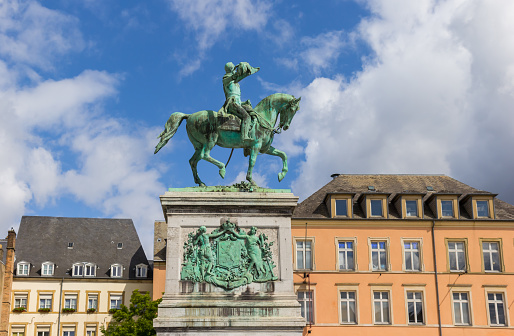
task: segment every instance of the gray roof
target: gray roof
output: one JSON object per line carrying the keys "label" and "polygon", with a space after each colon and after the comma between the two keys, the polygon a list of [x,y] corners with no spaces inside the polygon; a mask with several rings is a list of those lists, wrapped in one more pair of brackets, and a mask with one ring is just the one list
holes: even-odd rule
{"label": "gray roof", "polygon": [[[110,278],[110,268],[112,264],[121,264],[124,268],[122,277],[117,279],[136,279],[135,272],[136,265],[141,264],[149,265],[132,220],[126,219],[77,218],[29,216],[22,216],[16,243],[16,264],[23,261],[31,263],[29,277],[40,277],[42,263],[49,261],[55,264],[54,278],[71,277],[69,271],[74,263],[84,262],[96,264],[96,278]],[[151,278],[151,270],[149,266],[147,278]],[[73,243],[73,248],[68,247],[68,243]],[[118,243],[122,243],[122,248],[118,249]]]}
{"label": "gray roof", "polygon": [[[459,200],[464,199],[467,195],[478,194],[496,195],[489,192],[476,189],[450,177],[442,175],[376,174],[369,174],[365,175],[357,174],[342,175],[340,174],[298,205],[293,214],[293,218],[330,218],[329,211],[324,201],[327,194],[336,193],[349,193],[354,194],[353,201],[353,218],[363,218],[364,214],[357,201],[364,193],[370,193],[368,187],[373,186],[376,193],[389,193],[388,200],[390,202],[399,194],[411,193],[423,194],[424,202],[433,194],[459,194]],[[496,219],[514,220],[514,206],[495,198],[494,203]],[[424,218],[432,218],[436,217],[425,202],[424,212]],[[395,212],[395,207],[390,205],[389,219],[397,219],[401,217]],[[471,218],[462,206],[460,210],[462,218]],[[429,191],[426,187],[432,187],[434,191]]]}

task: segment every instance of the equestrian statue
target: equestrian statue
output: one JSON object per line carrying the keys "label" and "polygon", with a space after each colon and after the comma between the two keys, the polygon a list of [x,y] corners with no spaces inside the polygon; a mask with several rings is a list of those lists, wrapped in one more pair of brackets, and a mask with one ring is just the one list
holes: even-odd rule
{"label": "equestrian statue", "polygon": [[288,94],[276,93],[265,98],[253,108],[249,100],[242,102],[239,81],[257,72],[260,68],[255,68],[246,62],[242,62],[235,66],[232,62],[228,62],[225,66],[226,73],[222,80],[226,100],[223,106],[219,111],[205,110],[190,114],[186,114],[178,112],[172,114],[165,125],[164,131],[157,137],[161,139],[154,150],[156,154],[173,137],[183,120],[187,120],[186,129],[189,138],[194,147],[195,152],[189,161],[196,185],[205,186],[198,174],[197,169],[198,162],[203,159],[217,166],[221,177],[225,176],[225,164],[211,157],[210,152],[215,145],[227,148],[244,148],[244,156],[249,156],[249,164],[246,178],[252,185],[257,186],[252,177],[252,173],[258,153],[266,154],[281,157],[283,165],[282,170],[278,175],[278,181],[282,180],[288,171],[287,154],[277,149],[272,146],[274,135],[288,129],[292,119],[299,108],[300,99]]}

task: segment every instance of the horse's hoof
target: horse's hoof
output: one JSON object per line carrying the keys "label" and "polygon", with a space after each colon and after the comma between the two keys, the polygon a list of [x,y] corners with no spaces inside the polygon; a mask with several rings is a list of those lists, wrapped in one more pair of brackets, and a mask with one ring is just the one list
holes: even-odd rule
{"label": "horse's hoof", "polygon": [[282,172],[278,174],[278,181],[281,182],[285,176],[286,174],[286,172]]}
{"label": "horse's hoof", "polygon": [[205,183],[201,182],[197,184],[199,184],[199,187],[206,187]]}
{"label": "horse's hoof", "polygon": [[219,170],[219,175],[222,176],[220,177],[224,179],[226,171],[225,168],[223,168]]}

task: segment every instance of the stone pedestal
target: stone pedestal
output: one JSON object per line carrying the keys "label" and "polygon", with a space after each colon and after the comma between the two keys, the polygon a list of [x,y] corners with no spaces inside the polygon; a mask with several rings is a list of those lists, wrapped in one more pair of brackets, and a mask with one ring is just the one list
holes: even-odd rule
{"label": "stone pedestal", "polygon": [[[167,237],[166,278],[165,291],[154,326],[159,336],[184,335],[301,335],[305,322],[300,313],[300,306],[294,293],[291,233],[291,216],[299,198],[288,192],[193,192],[188,190],[167,192],[160,198],[168,228]],[[262,283],[253,282],[231,290],[227,290],[208,283],[194,283],[190,281],[181,281],[180,274],[183,261],[183,247],[189,233],[196,231],[201,226],[205,226],[209,233],[220,226],[220,222],[228,218],[246,232],[254,225],[260,233],[265,233],[270,241],[274,241],[272,248],[275,274],[279,280]]]}

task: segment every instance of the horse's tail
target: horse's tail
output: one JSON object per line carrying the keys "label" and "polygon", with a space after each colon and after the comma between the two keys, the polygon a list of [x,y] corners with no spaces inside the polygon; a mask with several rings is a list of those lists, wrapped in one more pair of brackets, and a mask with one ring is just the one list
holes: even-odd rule
{"label": "horse's tail", "polygon": [[166,123],[164,131],[159,135],[160,141],[156,146],[154,153],[155,154],[164,146],[168,143],[168,142],[175,134],[178,128],[183,120],[188,118],[190,115],[179,112],[177,112],[172,114]]}

